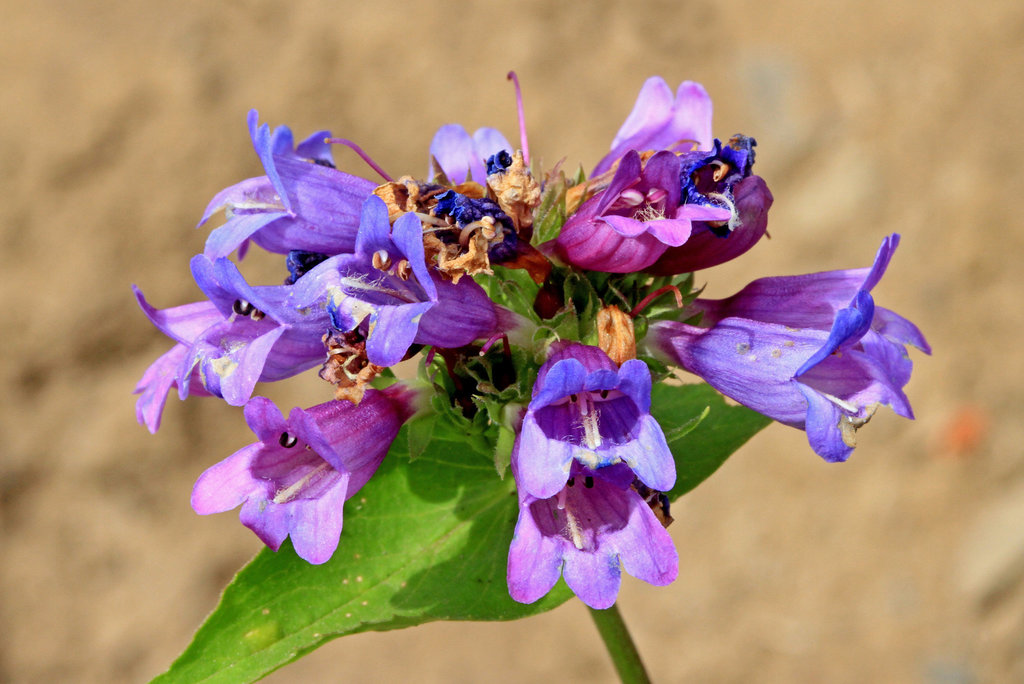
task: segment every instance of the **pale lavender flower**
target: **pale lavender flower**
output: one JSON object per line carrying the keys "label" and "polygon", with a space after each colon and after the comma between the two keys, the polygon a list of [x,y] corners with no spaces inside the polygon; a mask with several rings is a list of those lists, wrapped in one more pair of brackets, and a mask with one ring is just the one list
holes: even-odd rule
{"label": "pale lavender flower", "polygon": [[710,97],[702,85],[691,81],[683,81],[674,94],[663,78],[655,76],[648,79],[642,87],[633,109],[621,127],[612,143],[610,152],[598,164],[591,175],[596,176],[606,171],[629,150],[655,150],[688,151],[693,149],[708,150],[712,148],[712,105]]}
{"label": "pale lavender flower", "polygon": [[455,185],[471,180],[486,186],[487,172],[485,162],[488,158],[500,152],[512,149],[507,140],[497,129],[485,127],[480,128],[471,136],[462,125],[448,124],[441,127],[436,133],[430,145],[431,162],[427,178],[432,179],[438,171],[434,165],[435,160],[449,181]]}
{"label": "pale lavender flower", "polygon": [[372,196],[364,204],[355,253],[331,258],[318,265],[296,284],[306,293],[298,298],[314,301],[327,297],[327,310],[335,327],[346,332],[360,327],[366,338],[366,353],[370,362],[380,366],[390,366],[400,362],[413,343],[452,348],[466,345],[479,338],[494,334],[498,319],[494,305],[482,288],[467,277],[456,283],[443,278],[426,263],[420,219],[413,213],[402,214],[391,228],[387,206],[379,197]]}

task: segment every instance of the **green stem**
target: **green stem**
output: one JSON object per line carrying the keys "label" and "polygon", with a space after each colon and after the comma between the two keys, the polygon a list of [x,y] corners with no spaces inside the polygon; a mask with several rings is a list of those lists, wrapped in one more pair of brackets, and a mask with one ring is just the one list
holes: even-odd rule
{"label": "green stem", "polygon": [[604,610],[588,609],[591,615],[612,660],[620,679],[623,684],[651,684],[648,676],[636,647],[616,605]]}

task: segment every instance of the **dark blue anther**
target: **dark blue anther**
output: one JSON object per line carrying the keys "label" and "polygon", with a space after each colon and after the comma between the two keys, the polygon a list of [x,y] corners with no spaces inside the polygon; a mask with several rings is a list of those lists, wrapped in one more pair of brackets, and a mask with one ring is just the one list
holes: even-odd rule
{"label": "dark blue anther", "polygon": [[286,285],[294,284],[297,280],[310,270],[328,258],[328,255],[314,252],[299,250],[291,250],[286,257],[286,265],[289,272],[289,276],[285,281]]}
{"label": "dark blue anther", "polygon": [[696,185],[695,173],[721,155],[721,143],[717,138],[714,142],[714,149],[710,151],[698,151],[685,153],[680,157],[681,162],[680,175],[681,191],[680,204],[696,204],[702,206],[719,206],[706,197],[698,189]]}
{"label": "dark blue anther", "polygon": [[665,518],[670,518],[670,501],[667,495],[663,493],[658,493],[658,501]]}
{"label": "dark blue anther", "polygon": [[434,210],[436,216],[451,216],[459,227],[463,227],[486,216],[492,217],[495,221],[511,229],[514,228],[512,221],[494,201],[484,198],[477,199],[468,197],[450,190],[437,195],[437,204]]}
{"label": "dark blue anther", "polygon": [[491,156],[486,159],[486,171],[488,176],[497,173],[502,173],[510,167],[513,161],[512,157],[507,150],[503,150]]}
{"label": "dark blue anther", "polygon": [[519,240],[517,233],[512,229],[503,225],[503,242],[496,243],[490,246],[488,250],[488,258],[491,264],[500,264],[515,259],[518,255],[518,251],[517,247]]}
{"label": "dark blue anther", "polygon": [[[518,238],[511,218],[501,210],[500,206],[492,200],[484,198],[471,198],[450,189],[436,196],[437,202],[433,212],[436,216],[451,216],[459,228],[464,227],[487,216],[494,218],[496,226],[502,231],[503,241],[492,244],[488,251],[488,258],[492,264],[498,264],[514,259],[517,255]],[[441,239],[446,239],[442,233]]]}
{"label": "dark blue anther", "polygon": [[754,147],[758,144],[755,139],[738,133],[730,139],[728,144],[722,148],[721,158],[725,163],[729,164],[740,173],[742,178],[750,175],[755,157]]}

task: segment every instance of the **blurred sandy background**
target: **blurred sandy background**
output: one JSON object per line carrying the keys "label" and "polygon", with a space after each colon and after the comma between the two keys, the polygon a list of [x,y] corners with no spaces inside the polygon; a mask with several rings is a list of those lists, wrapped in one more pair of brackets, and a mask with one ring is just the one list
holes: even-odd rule
{"label": "blurred sandy background", "polygon": [[[260,171],[243,122],[249,108],[303,136],[322,127],[359,142],[392,174],[424,173],[430,135],[443,122],[498,126],[515,140],[515,103],[504,73],[514,67],[523,81],[532,154],[550,165],[563,155],[589,168],[602,156],[647,75],[703,81],[714,98],[716,135],[744,132],[759,139],[757,170],[775,192],[768,240],[736,263],[703,274],[712,295],[726,295],[756,276],[869,265],[882,236],[896,230],[905,238],[876,299],[919,323],[936,349],[931,360],[916,352],[917,370],[908,390],[919,419],[911,424],[883,411],[861,435],[861,444],[849,464],[827,466],[810,451],[802,433],[776,425],[755,439],[677,508],[672,532],[682,559],[679,581],[665,590],[626,580],[620,602],[655,679],[664,682],[924,682],[936,684],[1024,681],[1024,371],[1019,336],[1024,323],[1021,213],[1024,104],[1024,6],[1017,0],[959,3],[838,0],[823,2],[505,3],[303,3],[265,0],[94,2],[6,3],[0,30],[3,337],[0,484],[0,681],[130,682],[156,676],[180,652],[231,576],[260,546],[233,514],[200,518],[189,509],[189,487],[201,471],[251,440],[238,411],[213,400],[170,401],[157,437],[135,424],[131,389],[148,364],[169,346],[135,307],[128,285],[138,283],[157,307],[195,300],[186,261],[203,247],[205,233],[192,228],[215,191]],[[612,672],[585,611],[575,602],[538,618],[510,624],[445,624],[338,639],[268,681],[612,681]],[[282,401],[311,405],[330,396],[317,382],[304,379],[274,390]],[[344,169],[369,174],[359,161],[338,150]]]}

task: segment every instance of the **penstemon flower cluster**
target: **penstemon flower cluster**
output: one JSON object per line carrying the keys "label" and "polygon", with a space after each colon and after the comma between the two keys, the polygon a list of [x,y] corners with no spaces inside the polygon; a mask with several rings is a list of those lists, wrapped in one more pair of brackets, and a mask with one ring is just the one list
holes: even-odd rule
{"label": "penstemon flower cluster", "polygon": [[[887,236],[870,267],[756,280],[726,300],[700,299],[691,274],[742,256],[765,235],[772,194],[753,170],[755,140],[739,134],[722,141],[711,136],[711,101],[701,85],[686,81],[675,91],[657,77],[648,80],[605,156],[589,174],[532,163],[519,101],[521,143],[517,149],[496,129],[443,126],[430,144],[427,175],[390,178],[355,144],[320,130],[297,144],[287,126],[272,130],[250,111],[247,126],[265,175],[242,181],[214,196],[199,225],[224,214],[190,267],[204,301],[157,310],[136,290],[143,313],[175,344],[147,370],[138,385],[137,419],[155,433],[168,394],[213,396],[240,407],[257,440],[202,473],[192,492],[192,507],[202,515],[241,507],[240,520],[274,551],[289,537],[297,554],[311,564],[325,563],[343,543],[344,506],[374,475],[403,425],[437,415],[456,425],[475,421],[497,426],[495,478],[510,468],[517,489],[519,513],[508,554],[507,587],[514,600],[530,604],[548,593],[560,578],[591,608],[608,608],[617,598],[622,570],[654,586],[675,580],[679,557],[665,528],[672,520],[666,493],[676,482],[676,465],[661,426],[651,413],[652,385],[685,370],[746,407],[806,432],[812,450],[829,462],[849,458],[859,430],[881,404],[910,419],[913,414],[903,389],[912,374],[906,346],[930,349],[912,322],[875,304],[870,292],[883,276],[900,238]],[[258,383],[280,380],[311,370],[325,380],[323,402],[285,412],[256,392]],[[238,265],[253,247],[281,256],[282,284],[250,284]],[[353,149],[384,179],[379,182],[337,169],[331,149],[338,143]],[[416,378],[400,380],[390,369],[415,358]]]}

